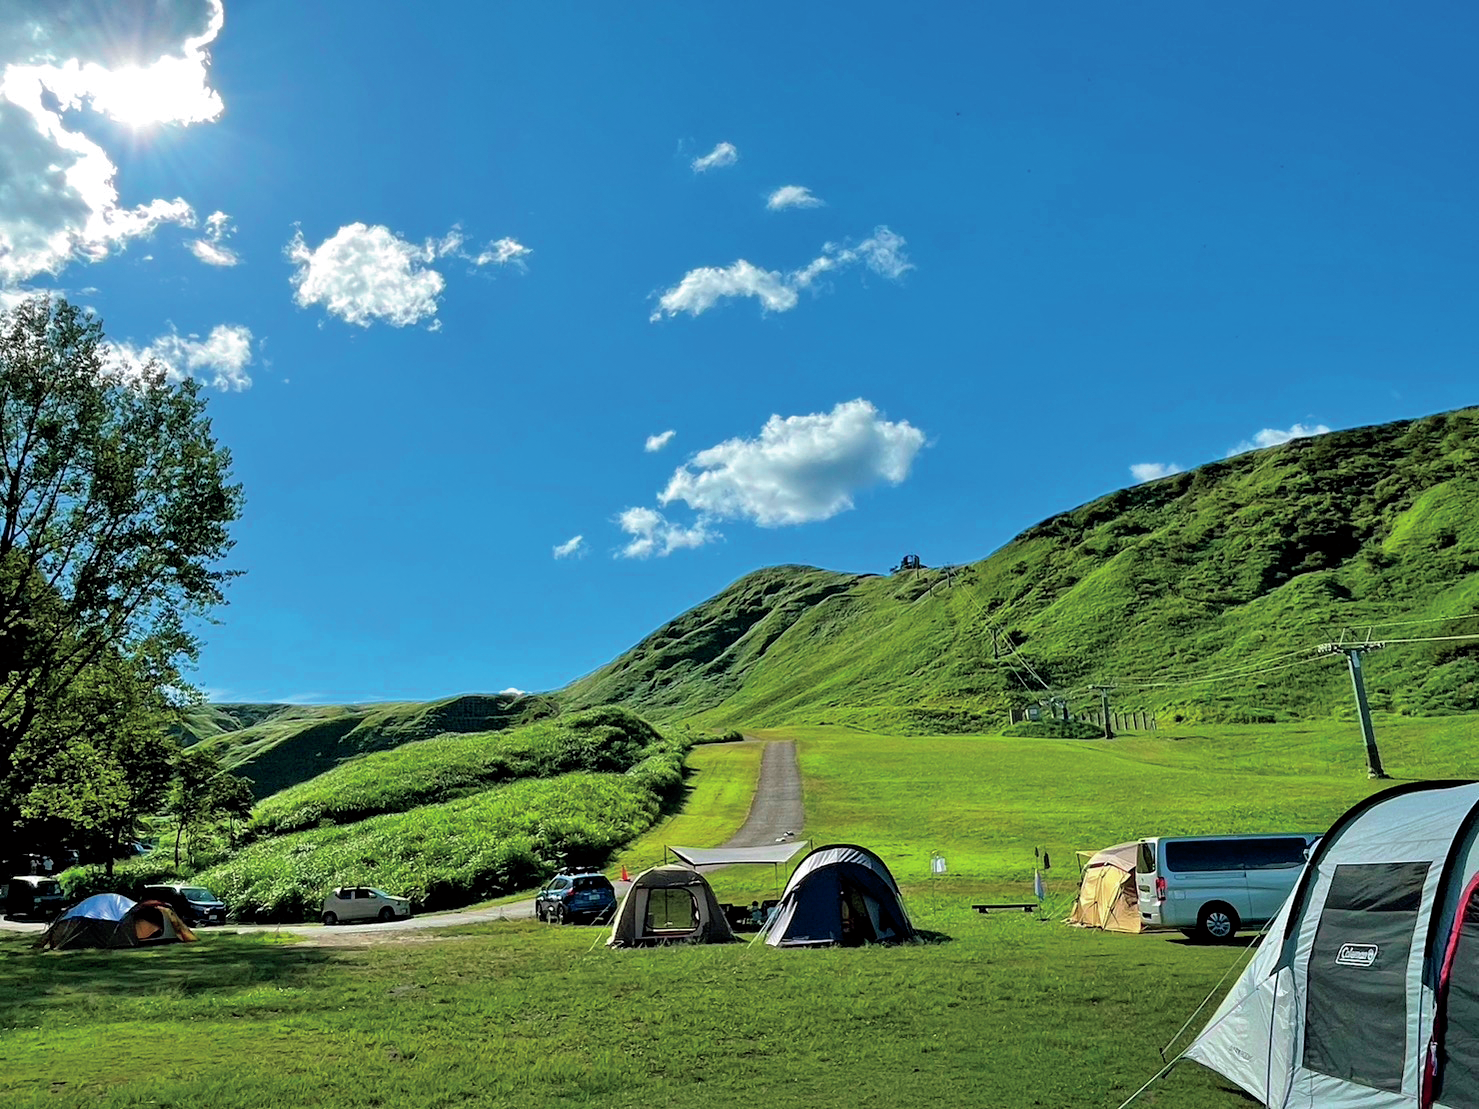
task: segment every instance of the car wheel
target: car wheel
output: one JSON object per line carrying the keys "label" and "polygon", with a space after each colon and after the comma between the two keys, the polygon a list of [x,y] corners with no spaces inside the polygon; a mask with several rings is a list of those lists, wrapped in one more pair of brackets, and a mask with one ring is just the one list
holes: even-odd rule
{"label": "car wheel", "polygon": [[555,910],[555,922],[560,925],[565,925],[569,923],[569,917],[565,905],[558,905]]}
{"label": "car wheel", "polygon": [[325,912],[322,917],[322,921],[325,926],[334,926],[339,922],[336,914],[332,912]]}
{"label": "car wheel", "polygon": [[537,921],[542,922],[546,922],[546,916],[542,905],[536,902],[534,913]]}
{"label": "car wheel", "polygon": [[1207,942],[1224,942],[1232,939],[1238,930],[1240,923],[1238,915],[1232,907],[1222,902],[1212,902],[1202,907],[1198,915],[1197,936]]}
{"label": "car wheel", "polygon": [[393,909],[389,907],[384,907],[379,912],[378,917],[381,922],[389,922],[395,918],[395,913]]}

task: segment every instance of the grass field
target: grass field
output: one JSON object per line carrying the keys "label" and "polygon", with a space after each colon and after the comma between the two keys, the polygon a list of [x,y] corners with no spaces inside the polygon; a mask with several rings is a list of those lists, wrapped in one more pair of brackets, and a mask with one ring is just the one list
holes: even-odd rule
{"label": "grass field", "polygon": [[[1190,730],[1104,742],[972,737],[894,738],[823,728],[795,730],[807,795],[807,835],[874,846],[896,870],[917,924],[943,940],[908,948],[781,952],[758,945],[611,953],[599,944],[605,932],[514,923],[480,926],[455,935],[384,933],[353,949],[207,932],[196,946],[109,954],[34,955],[15,940],[0,941],[0,1090],[14,1106],[518,1106],[911,1105],[1049,1106],[1112,1109],[1160,1067],[1159,1050],[1242,956],[1236,947],[1199,947],[1171,937],[1102,935],[1023,915],[977,916],[969,904],[985,892],[1028,888],[1034,845],[1054,851],[1054,886],[1066,893],[1073,871],[1071,851],[1152,833],[1319,828],[1367,791],[1359,735],[1346,723]],[[720,843],[744,821],[761,745],[697,748],[687,809],[629,846],[623,858],[653,862],[663,843]],[[1475,776],[1479,720],[1380,720],[1377,734],[1394,777]],[[1248,1102],[1190,1064],[1170,1075],[1148,1103],[1162,1109],[1236,1109]],[[721,900],[741,900],[770,883],[751,868],[730,868],[713,876]],[[945,853],[951,874],[936,882],[926,877],[928,855]]]}
{"label": "grass field", "polygon": [[[211,934],[195,947],[37,959],[14,942],[0,943],[0,967],[8,986],[0,1006],[0,1094],[13,1106],[232,1106],[569,1106],[837,1105],[1112,1106],[1154,1071],[1159,1047],[1237,955],[1231,949],[1086,933],[1027,918],[982,918],[955,903],[917,904],[916,913],[952,940],[914,948],[782,953],[744,945],[616,953],[590,948],[597,931],[509,924],[432,942],[390,942],[346,950]],[[1211,1077],[1189,1069],[1169,1082],[1155,1104],[1164,1107],[1206,1106],[1216,1095]]]}

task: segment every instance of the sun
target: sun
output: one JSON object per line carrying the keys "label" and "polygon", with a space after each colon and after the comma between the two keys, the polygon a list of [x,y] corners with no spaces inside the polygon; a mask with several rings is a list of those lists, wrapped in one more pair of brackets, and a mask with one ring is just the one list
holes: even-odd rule
{"label": "sun", "polygon": [[108,70],[98,67],[88,83],[94,109],[127,126],[140,129],[164,123],[193,123],[215,118],[223,108],[220,98],[207,84],[206,72],[199,59],[165,56],[147,66],[131,66]]}

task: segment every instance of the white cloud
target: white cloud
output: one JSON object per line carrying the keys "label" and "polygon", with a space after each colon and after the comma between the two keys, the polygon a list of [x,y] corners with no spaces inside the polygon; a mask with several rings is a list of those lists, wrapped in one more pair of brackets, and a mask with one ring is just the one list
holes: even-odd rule
{"label": "white cloud", "polygon": [[825,202],[811,193],[807,187],[794,185],[786,185],[775,190],[768,198],[766,207],[771,210],[782,210],[788,208],[811,208],[823,206]]}
{"label": "white cloud", "polygon": [[498,265],[513,264],[522,269],[525,265],[524,259],[533,251],[512,238],[505,237],[490,243],[472,260],[475,265],[482,266],[490,263]]}
{"label": "white cloud", "polygon": [[[310,249],[298,230],[284,252],[298,266],[291,278],[297,303],[304,308],[319,303],[333,316],[365,328],[378,319],[400,328],[435,316],[445,280],[440,272],[428,267],[440,258],[455,257],[477,265],[514,263],[521,270],[530,249],[508,237],[491,243],[475,256],[464,251],[464,236],[456,226],[439,239],[429,239],[419,245],[398,236],[383,225],[371,226],[358,222],[344,226],[317,247]],[[439,330],[441,321],[432,318],[427,330]]]}
{"label": "white cloud", "polygon": [[645,442],[645,451],[650,453],[662,450],[673,438],[676,434],[675,430],[670,429],[659,434],[648,436]]}
{"label": "white cloud", "polygon": [[721,141],[707,154],[693,160],[691,166],[693,172],[698,173],[706,172],[710,169],[727,167],[736,163],[739,157],[737,149],[734,145],[726,141]]}
{"label": "white cloud", "polygon": [[1155,480],[1183,472],[1183,467],[1175,463],[1145,462],[1130,465],[1129,469],[1136,481],[1141,483]]}
{"label": "white cloud", "polygon": [[225,212],[215,211],[206,220],[206,232],[204,238],[194,240],[188,245],[198,260],[210,265],[224,267],[234,266],[240,261],[239,256],[232,250],[223,244],[222,240],[234,233],[236,229]]}
{"label": "white cloud", "polygon": [[499,695],[518,697],[527,696],[527,692],[516,687],[509,687],[499,691]]}
{"label": "white cloud", "polygon": [[183,337],[174,332],[161,336],[141,349],[126,343],[114,343],[110,369],[125,379],[136,379],[146,363],[152,360],[163,366],[168,381],[177,382],[193,376],[223,391],[242,391],[253,383],[246,369],[253,361],[251,332],[245,325],[217,325],[204,340],[194,333]]}
{"label": "white cloud", "polygon": [[886,421],[869,401],[859,399],[839,404],[831,412],[789,417],[771,416],[756,439],[732,439],[695,454],[691,460],[676,470],[659,498],[661,505],[680,500],[705,516],[721,519],[748,519],[762,526],[781,526],[823,520],[853,507],[854,493],[879,483],[900,484],[908,475],[914,459],[926,440],[923,432],[907,423]]}
{"label": "white cloud", "polygon": [[753,297],[760,301],[763,311],[785,312],[797,306],[799,290],[812,287],[823,274],[844,269],[861,262],[875,273],[896,280],[913,267],[903,251],[907,241],[886,227],[879,226],[871,237],[851,248],[831,243],[824,244],[820,255],[805,266],[788,274],[760,269],[742,258],[726,268],[704,267],[689,271],[680,282],[660,295],[658,309],[650,315],[651,322],[683,313],[697,316],[713,307],[721,300],[733,297]]}
{"label": "white cloud", "polygon": [[327,312],[351,324],[366,327],[378,319],[400,328],[436,315],[438,297],[446,283],[440,273],[424,266],[435,259],[441,243],[429,242],[422,247],[398,237],[387,228],[358,222],[344,226],[317,247],[310,250],[299,230],[286,248],[289,259],[299,266],[291,277],[297,303],[303,307],[321,303]]}
{"label": "white cloud", "polygon": [[623,511],[618,517],[618,523],[622,530],[633,537],[618,553],[618,557],[644,559],[655,555],[663,557],[679,549],[696,548],[723,538],[721,534],[711,530],[708,521],[701,518],[691,527],[686,528],[672,522],[655,510],[643,507],[634,507]]}
{"label": "white cloud", "polygon": [[224,10],[219,0],[182,0],[166,6],[150,0],[115,0],[103,8],[82,0],[10,0],[0,18],[0,197],[0,285],[10,286],[43,273],[55,274],[75,260],[97,261],[131,239],[148,235],[164,222],[193,226],[195,213],[183,198],[158,198],[123,208],[116,180],[118,169],[107,150],[82,130],[89,110],[128,125],[189,124],[214,120],[224,108],[220,97],[209,85],[209,46],[223,26]]}
{"label": "white cloud", "polygon": [[553,557],[557,560],[584,553],[584,546],[583,535],[576,535],[564,543],[557,545],[553,549]]}
{"label": "white cloud", "polygon": [[1280,445],[1295,439],[1328,434],[1332,429],[1322,424],[1306,425],[1297,422],[1287,429],[1265,428],[1256,433],[1251,440],[1245,440],[1227,452],[1228,457],[1254,450]]}

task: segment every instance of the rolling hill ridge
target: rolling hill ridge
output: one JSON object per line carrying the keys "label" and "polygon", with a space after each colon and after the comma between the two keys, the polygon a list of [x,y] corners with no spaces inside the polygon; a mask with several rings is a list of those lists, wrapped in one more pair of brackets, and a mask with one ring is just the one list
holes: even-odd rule
{"label": "rolling hill ridge", "polygon": [[[1209,721],[1250,722],[1349,715],[1350,684],[1341,658],[1314,656],[1313,645],[1347,635],[1386,639],[1479,634],[1479,442],[1479,409],[1465,409],[1414,420],[1342,431],[1244,454],[1122,490],[1040,522],[988,557],[969,566],[859,575],[791,565],[760,569],[667,623],[610,663],[558,692],[532,697],[458,698],[427,704],[333,707],[214,706],[203,726],[263,796],[365,753],[437,734],[488,731],[573,710],[620,703],[659,722],[686,721],[704,730],[820,722],[913,733],[995,730],[1006,722],[1008,709],[1038,702],[1052,689],[1077,710],[1098,706],[1090,685],[1111,685],[1114,706]],[[1395,644],[1367,666],[1368,691],[1376,711],[1422,715],[1479,710],[1479,640]]]}

